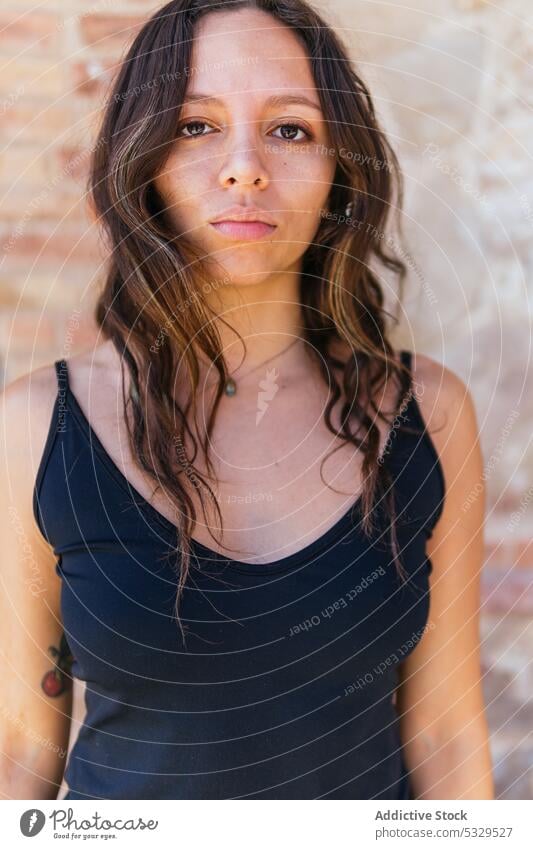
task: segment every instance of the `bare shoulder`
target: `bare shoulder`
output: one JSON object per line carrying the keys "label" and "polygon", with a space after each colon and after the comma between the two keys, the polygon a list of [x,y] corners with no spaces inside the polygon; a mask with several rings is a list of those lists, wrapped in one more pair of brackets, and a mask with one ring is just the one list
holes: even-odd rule
{"label": "bare shoulder", "polygon": [[79,389],[83,394],[87,393],[95,397],[100,388],[110,385],[115,386],[120,378],[121,368],[120,357],[111,341],[107,340],[93,349],[82,352],[67,359],[69,382],[73,389]]}
{"label": "bare shoulder", "polygon": [[[431,357],[420,353],[413,354],[412,360],[413,390],[426,426],[440,460],[446,486],[446,499],[445,514],[451,517],[455,508],[460,509],[472,489],[481,478],[482,460],[479,431],[475,404],[471,391],[460,376]],[[478,505],[484,505],[481,498]]]}
{"label": "bare shoulder", "polygon": [[453,434],[454,440],[462,435],[466,436],[476,424],[475,406],[471,392],[461,377],[456,373],[431,357],[421,353],[413,353],[412,360],[413,390],[428,429],[436,441],[444,447],[445,441]]}
{"label": "bare shoulder", "polygon": [[55,398],[55,390],[57,386],[56,372],[53,363],[48,363],[30,372],[25,373],[12,381],[5,386],[0,394],[3,406],[22,411],[23,407],[29,404],[37,405],[47,401],[51,397]]}
{"label": "bare shoulder", "polygon": [[[12,522],[16,520],[15,524],[19,535],[29,545],[36,544],[34,551],[38,551],[43,540],[33,514],[33,491],[38,468],[44,451],[57,395],[57,380],[55,368],[52,362],[20,376],[7,385],[0,394],[0,435],[2,447],[2,461],[0,465],[0,518],[4,548],[10,549],[9,534],[13,529]],[[41,555],[44,559],[40,562],[44,569],[46,555]],[[53,565],[50,558],[49,567]]]}
{"label": "bare shoulder", "polygon": [[[5,386],[0,393],[0,425],[3,460],[1,465],[2,482],[18,512],[28,517],[31,523],[33,489],[50,430],[53,426],[52,418],[59,390],[57,373],[53,361],[18,377]],[[114,372],[108,349],[101,346],[93,351],[86,351],[67,359],[69,381],[75,385],[82,394],[90,391],[91,364],[97,363],[93,367],[94,383],[99,385],[102,372],[107,368],[109,374]],[[104,398],[98,407],[105,407]]]}
{"label": "bare shoulder", "polygon": [[[29,430],[37,435],[50,423],[50,419],[58,391],[57,373],[53,361],[22,375],[7,385],[0,394],[4,421],[3,426],[12,430],[14,438],[20,431],[20,422],[26,422]],[[115,385],[120,373],[120,365],[119,358],[111,342],[105,342],[92,350],[84,351],[76,355],[66,358],[70,385],[80,390],[82,395],[96,394],[96,388],[111,384]],[[9,428],[10,422],[14,427]]]}
{"label": "bare shoulder", "polygon": [[[115,430],[117,426],[117,419],[121,418],[123,407],[121,402],[123,362],[113,343],[108,340],[94,348],[69,358],[67,363],[69,387],[86,417],[97,432],[104,433],[111,429]],[[128,381],[128,372],[124,367],[124,375],[127,387]]]}
{"label": "bare shoulder", "polygon": [[56,370],[52,362],[20,376],[7,385],[0,394],[1,413],[0,417],[5,455],[7,460],[16,464],[19,477],[29,463],[34,462],[45,442],[58,390]]}

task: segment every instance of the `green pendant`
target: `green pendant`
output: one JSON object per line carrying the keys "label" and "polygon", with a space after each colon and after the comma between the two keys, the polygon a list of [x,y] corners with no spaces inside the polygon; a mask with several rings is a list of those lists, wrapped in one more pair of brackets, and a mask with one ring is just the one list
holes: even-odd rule
{"label": "green pendant", "polygon": [[235,395],[236,393],[236,389],[237,389],[235,381],[231,378],[229,378],[226,383],[225,386],[225,394],[230,397]]}

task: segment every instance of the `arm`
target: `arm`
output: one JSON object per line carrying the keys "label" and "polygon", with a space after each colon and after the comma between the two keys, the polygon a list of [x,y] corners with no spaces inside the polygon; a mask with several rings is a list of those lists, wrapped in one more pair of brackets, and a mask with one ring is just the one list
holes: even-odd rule
{"label": "arm", "polygon": [[427,553],[432,562],[429,621],[434,627],[425,632],[419,644],[400,667],[400,684],[397,697],[401,736],[416,799],[494,799],[494,793],[488,731],[482,687],[479,638],[480,574],[483,561],[483,531],[485,500],[482,476],[483,466],[474,404],[467,388],[458,377],[429,358],[417,355],[417,380],[424,389],[420,407],[440,458],[446,483],[446,494],[443,512],[427,544]]}
{"label": "arm", "polygon": [[30,393],[30,376],[19,378],[6,389],[0,399],[1,460],[0,465],[0,574],[1,582],[0,623],[0,674],[2,682],[0,701],[0,796],[5,799],[56,799],[63,775],[70,727],[72,691],[68,657],[61,654],[63,629],[60,614],[60,579],[55,570],[56,558],[51,547],[43,538],[33,517],[32,494],[37,467],[43,452],[57,389],[54,369],[46,368],[33,373]]}

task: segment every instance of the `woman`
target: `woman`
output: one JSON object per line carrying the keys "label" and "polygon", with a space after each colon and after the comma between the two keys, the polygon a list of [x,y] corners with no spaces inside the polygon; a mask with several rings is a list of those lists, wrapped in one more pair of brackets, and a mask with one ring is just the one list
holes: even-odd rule
{"label": "woman", "polygon": [[[86,714],[65,771],[69,799],[315,798],[420,799],[492,798],[493,790],[479,664],[478,619],[483,503],[479,497],[466,513],[461,506],[480,478],[481,461],[473,402],[462,380],[428,357],[394,350],[389,339],[379,265],[403,278],[405,267],[387,247],[384,231],[392,206],[401,206],[401,181],[395,157],[378,124],[369,93],[353,69],[341,42],[312,8],[300,0],[211,3],[181,0],[156,11],[134,40],[111,92],[93,157],[90,182],[92,204],[111,246],[106,280],[96,310],[103,337],[94,350],[58,361],[14,382],[4,394],[5,441],[10,462],[3,488],[6,601],[1,636],[13,648],[3,662],[9,712],[2,718],[5,758],[2,792],[12,798],[53,798],[64,769],[62,757],[34,744],[9,716],[18,717],[59,748],[67,745],[73,676],[84,682]],[[29,593],[21,574],[43,591]],[[20,419],[29,420],[30,434],[20,433]],[[33,553],[29,563],[20,535]]]}

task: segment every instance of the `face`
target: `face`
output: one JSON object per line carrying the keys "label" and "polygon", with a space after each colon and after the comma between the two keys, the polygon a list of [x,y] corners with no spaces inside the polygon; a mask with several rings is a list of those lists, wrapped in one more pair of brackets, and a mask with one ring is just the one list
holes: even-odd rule
{"label": "face", "polygon": [[[267,13],[249,9],[209,14],[201,19],[197,27],[187,92],[178,123],[176,139],[167,161],[154,182],[177,233],[183,233],[201,250],[202,256],[215,258],[218,278],[222,271],[234,285],[246,286],[266,280],[272,275],[299,269],[302,256],[315,235],[325,208],[335,170],[335,159],[307,54],[291,31]],[[273,226],[255,223],[226,223],[236,216],[229,207],[252,207],[248,217],[267,217]],[[227,221],[215,227],[211,220],[222,215]]]}

